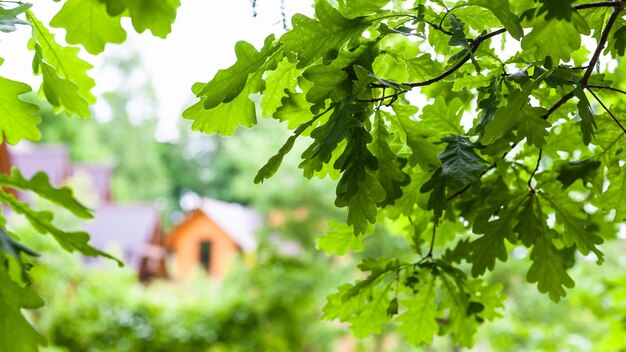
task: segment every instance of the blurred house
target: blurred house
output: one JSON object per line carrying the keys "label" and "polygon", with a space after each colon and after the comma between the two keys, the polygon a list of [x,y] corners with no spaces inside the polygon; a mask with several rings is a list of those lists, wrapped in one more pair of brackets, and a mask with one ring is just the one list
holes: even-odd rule
{"label": "blurred house", "polygon": [[42,147],[31,144],[22,143],[17,147],[9,147],[9,157],[11,166],[16,166],[26,178],[30,178],[38,172],[43,171],[48,175],[50,182],[53,186],[62,186],[66,180],[71,174],[71,164],[67,147],[60,145],[51,145]]}
{"label": "blurred house", "polygon": [[230,263],[241,252],[252,252],[256,250],[257,244],[255,233],[262,225],[262,217],[252,210],[236,203],[228,203],[212,199],[203,198],[199,206],[188,214],[176,227],[171,230],[166,240],[166,245],[173,252],[177,274],[183,277],[187,277],[200,267],[213,277],[223,277],[228,270]]}
{"label": "blurred house", "polygon": [[[90,244],[99,249],[105,251],[115,245],[119,246],[123,253],[123,262],[137,271],[140,280],[145,281],[155,278],[167,276],[165,261],[166,252],[162,242],[162,230],[160,224],[160,213],[156,206],[148,204],[116,204],[111,197],[111,186],[112,166],[104,164],[71,164],[67,147],[60,145],[48,145],[42,146],[25,143],[21,143],[18,147],[7,147],[3,143],[0,152],[0,171],[8,173],[12,166],[16,166],[27,179],[41,171],[47,174],[52,185],[58,187],[65,185],[70,177],[85,178],[89,180],[87,192],[94,195],[98,205],[95,210],[95,218],[84,223],[84,228],[91,235]],[[17,198],[29,202],[33,199],[28,192],[16,191]],[[85,260],[92,262],[98,259],[91,258]]]}
{"label": "blurred house", "polygon": [[126,265],[136,270],[141,281],[146,281],[156,278],[167,277],[165,261],[166,252],[163,246],[160,222],[160,211],[152,204],[133,204],[129,205],[105,204],[95,209],[95,218],[85,223],[85,229],[91,236],[90,242],[94,247],[104,250],[117,245],[122,249],[123,259]]}

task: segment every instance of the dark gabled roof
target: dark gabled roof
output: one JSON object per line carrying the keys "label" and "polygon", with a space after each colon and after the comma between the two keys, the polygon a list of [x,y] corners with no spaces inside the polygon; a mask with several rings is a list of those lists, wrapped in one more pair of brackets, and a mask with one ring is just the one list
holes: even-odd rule
{"label": "dark gabled roof", "polygon": [[149,204],[134,204],[132,205],[103,205],[97,208],[95,212],[95,218],[85,223],[85,229],[91,236],[91,244],[98,249],[105,250],[112,245],[116,245],[120,246],[125,256],[124,260],[129,266],[138,268],[142,259],[151,248],[150,243],[152,237],[159,229],[160,218],[158,209],[154,206]]}

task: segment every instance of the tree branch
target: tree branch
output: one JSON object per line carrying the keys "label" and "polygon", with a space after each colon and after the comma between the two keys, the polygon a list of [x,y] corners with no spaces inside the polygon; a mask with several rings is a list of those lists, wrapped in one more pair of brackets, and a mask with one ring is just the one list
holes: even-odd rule
{"label": "tree branch", "polygon": [[614,115],[608,108],[591,89],[587,89],[591,94],[600,104],[604,109],[611,117],[614,121],[620,128],[624,133],[626,133],[626,129],[624,127]]}
{"label": "tree branch", "polygon": [[602,32],[595,51],[588,65],[589,66],[580,82],[583,87],[586,87],[588,81],[594,69],[598,62],[600,56],[608,39],[611,30],[616,21],[619,17],[621,12],[624,8],[624,4],[623,0],[617,0],[619,1],[612,2],[614,7],[610,17],[607,22]]}
{"label": "tree branch", "polygon": [[[416,87],[427,86],[442,80],[443,79],[455,72],[468,61],[470,60],[471,56],[485,40],[486,40],[506,32],[506,28],[502,28],[495,31],[478,37],[473,41],[468,53],[452,67],[441,74],[435,77],[421,82],[417,82],[403,83],[401,84],[414,88]],[[369,87],[376,88],[383,88],[387,86],[380,84],[373,84]],[[407,91],[399,91],[395,94],[399,95]]]}
{"label": "tree branch", "polygon": [[[591,58],[583,76],[579,83],[583,88],[587,88],[587,83],[597,63],[607,41],[611,30],[617,19],[618,19],[621,12],[624,8],[624,0],[620,0],[612,2],[594,3],[598,5],[593,7],[610,6],[614,7],[613,11],[604,28],[595,51]],[[573,91],[564,96],[553,105],[541,118],[545,120],[561,106],[575,96]],[[580,8],[581,5],[574,8]],[[589,6],[593,4],[585,4]],[[590,7],[582,7],[586,9]]]}
{"label": "tree branch", "polygon": [[564,96],[558,101],[542,116],[541,117],[543,120],[547,120],[551,114],[555,112],[558,108],[574,97],[574,95],[573,91]]}

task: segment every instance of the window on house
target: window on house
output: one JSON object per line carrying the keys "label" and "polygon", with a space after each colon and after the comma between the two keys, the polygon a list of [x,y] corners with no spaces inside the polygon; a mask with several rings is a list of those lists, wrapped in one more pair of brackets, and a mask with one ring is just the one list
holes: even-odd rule
{"label": "window on house", "polygon": [[209,271],[210,267],[211,259],[211,242],[209,241],[202,241],[200,244],[200,262],[203,268],[207,271]]}

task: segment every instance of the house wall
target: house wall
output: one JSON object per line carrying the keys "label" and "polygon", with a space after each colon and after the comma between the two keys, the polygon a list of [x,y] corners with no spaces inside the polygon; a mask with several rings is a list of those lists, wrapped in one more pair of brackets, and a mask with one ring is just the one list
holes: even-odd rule
{"label": "house wall", "polygon": [[201,212],[197,211],[190,215],[187,219],[172,232],[168,240],[169,246],[173,251],[175,258],[175,267],[177,274],[183,277],[187,277],[200,267],[200,243],[203,241],[211,241],[211,261],[209,273],[211,276],[218,277],[224,276],[228,269],[229,264],[236,256],[239,251],[239,247],[223,230]]}

